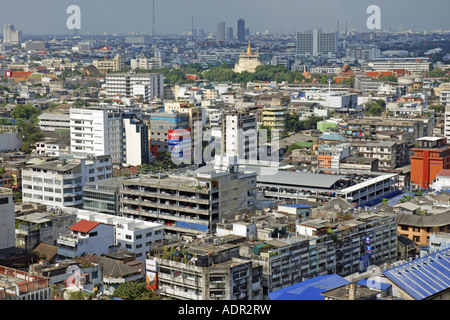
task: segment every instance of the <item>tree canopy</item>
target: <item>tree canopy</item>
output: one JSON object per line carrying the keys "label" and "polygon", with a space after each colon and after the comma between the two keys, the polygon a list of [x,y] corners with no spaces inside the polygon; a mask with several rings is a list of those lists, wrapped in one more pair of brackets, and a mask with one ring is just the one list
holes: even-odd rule
{"label": "tree canopy", "polygon": [[115,290],[112,296],[114,297],[121,298],[127,300],[161,300],[162,298],[158,295],[154,294],[154,292],[147,289],[146,281],[142,280],[134,280],[136,281],[131,281],[120,284]]}
{"label": "tree canopy", "polygon": [[37,117],[41,114],[41,110],[33,106],[29,105],[16,105],[10,114],[11,118],[15,119],[16,121],[19,120],[29,120],[33,122],[37,122]]}

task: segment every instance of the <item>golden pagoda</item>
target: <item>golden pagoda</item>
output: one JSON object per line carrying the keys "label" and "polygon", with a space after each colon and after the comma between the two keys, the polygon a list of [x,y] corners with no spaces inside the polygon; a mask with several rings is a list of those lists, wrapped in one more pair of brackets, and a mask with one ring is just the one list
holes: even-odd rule
{"label": "golden pagoda", "polygon": [[261,65],[259,53],[257,52],[253,53],[251,46],[250,39],[249,42],[248,47],[246,52],[241,52],[240,56],[239,57],[239,62],[235,64],[235,66],[234,71],[238,73],[245,71],[247,71],[253,73],[259,65]]}

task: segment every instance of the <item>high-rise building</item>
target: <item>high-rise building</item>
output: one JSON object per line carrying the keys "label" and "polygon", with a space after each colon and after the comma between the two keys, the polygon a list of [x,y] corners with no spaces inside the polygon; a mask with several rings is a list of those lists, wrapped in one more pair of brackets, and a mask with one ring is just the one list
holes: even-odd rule
{"label": "high-rise building", "polygon": [[219,41],[224,41],[225,39],[225,22],[218,22],[217,25],[216,39]]}
{"label": "high-rise building", "polygon": [[212,135],[221,141],[221,154],[229,156],[238,156],[240,164],[251,163],[251,160],[257,160],[257,120],[255,115],[253,114],[241,112],[231,112],[223,115],[221,126],[212,129]]}
{"label": "high-rise building", "polygon": [[122,164],[123,158],[123,128],[121,111],[117,109],[70,108],[70,121],[71,125],[70,129],[71,153],[83,155],[85,154],[98,156],[105,155],[111,155],[113,164]]}
{"label": "high-rise building", "polygon": [[229,40],[233,40],[234,36],[233,32],[233,28],[230,27],[226,29],[226,39]]}
{"label": "high-rise building", "polygon": [[313,31],[299,32],[297,34],[297,38],[296,42],[297,48],[297,54],[307,54],[317,56],[319,53],[322,54],[337,52],[337,44],[338,44],[336,32],[324,33],[317,29],[311,30]]}
{"label": "high-rise building", "polygon": [[22,42],[22,30],[15,30],[15,29],[14,25],[5,25],[3,29],[3,43],[6,44],[21,44]]}
{"label": "high-rise building", "polygon": [[126,110],[114,108],[71,108],[70,115],[70,128],[71,152],[77,156],[86,155],[93,155],[97,156],[106,155],[111,155],[113,164],[140,165],[144,163],[149,163],[149,153],[148,128],[141,118],[141,112],[138,110]]}
{"label": "high-rise building", "polygon": [[147,124],[143,120],[139,118],[137,114],[133,112],[126,112],[122,114],[123,122],[123,163],[125,164],[134,166],[149,163],[149,151],[148,128]]}
{"label": "high-rise building", "polygon": [[238,41],[245,41],[245,20],[243,19],[238,19],[237,22],[237,37]]}

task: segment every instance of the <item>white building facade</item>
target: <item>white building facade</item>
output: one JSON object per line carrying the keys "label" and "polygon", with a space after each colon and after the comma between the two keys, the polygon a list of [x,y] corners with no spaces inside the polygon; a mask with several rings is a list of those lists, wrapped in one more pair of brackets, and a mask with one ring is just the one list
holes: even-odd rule
{"label": "white building facade", "polygon": [[99,156],[88,159],[72,159],[72,161],[64,159],[49,161],[40,164],[30,165],[22,169],[22,194],[24,202],[37,202],[47,205],[57,207],[77,207],[81,208],[83,204],[83,187],[86,182],[112,178],[112,164],[110,156]]}
{"label": "white building facade", "polygon": [[157,73],[151,73],[145,74],[141,73],[137,74],[125,74],[110,74],[106,76],[106,84],[105,84],[107,96],[110,98],[116,98],[118,94],[122,97],[131,98],[141,98],[146,102],[153,99],[164,99],[164,78],[163,74]]}
{"label": "white building facade", "polygon": [[122,164],[122,124],[121,111],[117,109],[99,109],[77,108],[71,108],[70,113],[70,132],[71,152],[74,154],[85,154],[98,156],[105,155],[110,155],[113,163]]}

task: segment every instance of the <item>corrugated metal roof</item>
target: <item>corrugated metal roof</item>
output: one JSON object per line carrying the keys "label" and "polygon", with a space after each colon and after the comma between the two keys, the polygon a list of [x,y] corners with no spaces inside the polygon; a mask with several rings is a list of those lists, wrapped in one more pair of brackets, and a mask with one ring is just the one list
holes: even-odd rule
{"label": "corrugated metal roof", "polygon": [[325,275],[316,277],[276,291],[269,293],[270,300],[324,300],[324,297],[320,294],[326,291],[337,288],[350,283],[349,281],[340,276],[336,274],[332,274],[330,275]]}
{"label": "corrugated metal roof", "polygon": [[425,257],[414,260],[383,272],[385,276],[416,300],[420,300],[425,299],[442,291],[450,288],[450,248],[425,256]]}
{"label": "corrugated metal roof", "polygon": [[274,175],[261,175],[263,174],[257,176],[257,182],[260,183],[289,186],[301,187],[305,187],[305,189],[314,188],[331,188],[335,183],[341,179],[346,177],[342,175],[320,174],[312,173],[279,171]]}

